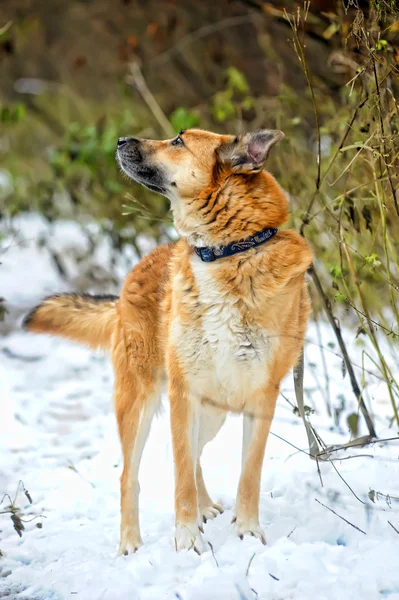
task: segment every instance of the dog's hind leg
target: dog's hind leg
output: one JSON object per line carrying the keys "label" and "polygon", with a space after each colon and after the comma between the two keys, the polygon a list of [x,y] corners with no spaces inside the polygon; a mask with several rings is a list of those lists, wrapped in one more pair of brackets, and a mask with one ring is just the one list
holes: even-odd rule
{"label": "dog's hind leg", "polygon": [[210,519],[214,518],[223,512],[223,507],[213,502],[209,495],[204,482],[200,460],[201,453],[205,445],[209,442],[214,439],[226,419],[226,411],[218,411],[213,408],[206,409],[202,406],[201,410],[198,449],[198,458],[196,470],[196,481],[198,497],[199,512],[199,516],[205,523]]}
{"label": "dog's hind leg", "polygon": [[115,364],[115,405],[119,432],[122,446],[124,465],[121,480],[121,526],[119,554],[132,554],[142,545],[139,523],[139,489],[138,474],[141,458],[145,443],[149,433],[153,416],[159,406],[159,385],[157,381],[150,382],[145,380],[129,370],[122,369],[120,364]]}

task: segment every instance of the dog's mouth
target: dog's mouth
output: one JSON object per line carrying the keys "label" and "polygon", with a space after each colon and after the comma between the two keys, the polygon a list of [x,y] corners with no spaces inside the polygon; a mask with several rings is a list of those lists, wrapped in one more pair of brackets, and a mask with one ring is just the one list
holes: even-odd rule
{"label": "dog's mouth", "polygon": [[119,140],[116,155],[117,161],[125,174],[133,180],[148,188],[151,191],[162,195],[166,195],[166,189],[167,185],[165,175],[159,167],[150,164],[140,147],[140,141],[133,138],[124,140],[122,144]]}
{"label": "dog's mouth", "polygon": [[155,185],[152,183],[145,183],[146,187],[151,191],[161,194],[165,194],[166,192],[165,188]]}

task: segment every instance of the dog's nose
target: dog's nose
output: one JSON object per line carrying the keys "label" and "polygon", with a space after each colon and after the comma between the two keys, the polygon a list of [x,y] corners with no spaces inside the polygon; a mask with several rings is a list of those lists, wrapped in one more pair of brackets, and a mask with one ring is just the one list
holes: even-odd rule
{"label": "dog's nose", "polygon": [[127,143],[129,138],[125,137],[120,137],[118,140],[117,144],[117,148],[119,149]]}

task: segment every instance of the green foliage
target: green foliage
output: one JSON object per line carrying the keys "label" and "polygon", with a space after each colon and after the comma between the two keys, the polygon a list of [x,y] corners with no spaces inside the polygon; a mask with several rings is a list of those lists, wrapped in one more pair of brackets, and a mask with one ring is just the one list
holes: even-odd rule
{"label": "green foliage", "polygon": [[368,256],[365,256],[365,260],[369,263],[372,269],[374,270],[380,267],[381,267],[382,263],[377,254],[374,253]]}
{"label": "green foliage", "polygon": [[25,118],[26,113],[26,109],[24,104],[20,103],[15,105],[9,105],[0,107],[0,122],[7,124],[15,124],[21,121]]}
{"label": "green foliage", "polygon": [[233,102],[233,93],[231,89],[227,89],[217,93],[214,97],[213,102],[213,113],[216,120],[220,122],[224,122],[235,117],[236,109]]}
{"label": "green foliage", "polygon": [[234,67],[229,67],[226,72],[227,78],[227,87],[233,91],[235,91],[244,96],[248,96],[250,91],[248,83],[243,73]]}
{"label": "green foliage", "polygon": [[[165,236],[165,224],[163,220],[168,211],[168,201],[135,184],[122,175],[115,159],[116,141],[122,135],[139,135],[144,121],[142,112],[134,107],[109,115],[106,110],[98,116],[94,114],[89,122],[82,118],[66,121],[62,135],[52,136],[42,148],[38,145],[37,156],[26,155],[25,147],[28,135],[30,143],[37,143],[35,131],[42,135],[42,124],[33,112],[27,111],[25,117],[19,108],[13,113],[4,110],[4,118],[9,122],[8,133],[13,152],[4,156],[3,167],[12,178],[11,194],[2,197],[3,209],[12,215],[22,210],[37,210],[50,218],[58,217],[84,219],[89,216],[107,224],[105,231],[110,234],[114,244],[120,246],[127,242],[133,243],[133,238],[143,231],[159,240]],[[144,210],[138,210],[128,219],[122,208],[128,194],[136,191]],[[160,137],[152,130],[153,124],[150,120],[150,127],[147,133],[148,137]],[[184,113],[185,121],[189,120],[193,123],[194,115],[188,111]],[[125,229],[133,220],[134,228]]]}
{"label": "green foliage", "polygon": [[381,39],[377,41],[375,46],[376,50],[381,51],[387,49],[388,45],[388,44],[387,40],[383,39]]}
{"label": "green foliage", "polygon": [[349,429],[351,433],[355,438],[358,436],[359,432],[359,415],[356,413],[351,413],[347,418],[347,422]]}
{"label": "green foliage", "polygon": [[196,112],[188,110],[183,107],[177,107],[173,112],[170,117],[170,121],[173,127],[176,132],[187,129],[192,128],[199,126],[200,122],[200,116]]}
{"label": "green foliage", "polygon": [[[310,406],[306,405],[304,405],[304,412],[305,416],[309,417],[311,415],[315,412]],[[299,410],[297,406],[294,406],[293,411],[294,414],[298,416],[300,416],[300,414]]]}
{"label": "green foliage", "polygon": [[249,85],[243,73],[234,67],[229,67],[226,71],[226,84],[225,88],[214,95],[212,105],[212,114],[216,121],[223,123],[238,117],[241,113],[249,111],[254,105],[254,100],[251,95]]}
{"label": "green foliage", "polygon": [[83,127],[78,123],[73,122],[69,125],[64,138],[58,147],[50,151],[49,159],[50,163],[57,175],[64,176],[77,165],[85,167],[92,173],[97,171],[100,162],[103,167],[111,165],[113,168],[115,161],[115,141],[118,137],[117,130],[117,126],[112,122],[107,122],[105,120],[95,125],[91,124]]}
{"label": "green foliage", "polygon": [[396,0],[373,0],[373,4],[378,14],[385,18],[393,14],[397,14],[398,9]]}
{"label": "green foliage", "polygon": [[332,265],[334,266],[330,266],[329,271],[331,275],[332,275],[334,279],[338,279],[342,277],[342,271],[341,266],[337,265]]}
{"label": "green foliage", "polygon": [[339,303],[344,303],[346,302],[346,298],[345,295],[340,292],[339,292],[334,295],[334,302]]}

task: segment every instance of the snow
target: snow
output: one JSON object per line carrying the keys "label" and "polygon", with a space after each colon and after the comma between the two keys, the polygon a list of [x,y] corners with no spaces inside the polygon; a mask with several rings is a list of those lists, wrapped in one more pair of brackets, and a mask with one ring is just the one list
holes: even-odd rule
{"label": "snow", "polygon": [[[0,597],[22,600],[62,600],[72,598],[87,600],[231,599],[306,600],[399,599],[398,535],[388,521],[399,530],[399,444],[394,441],[334,453],[338,461],[320,463],[320,476],[314,462],[296,448],[306,450],[306,434],[301,421],[284,398],[280,397],[263,468],[260,516],[269,543],[264,547],[255,538],[236,539],[231,521],[240,468],[241,452],[241,418],[230,416],[217,438],[205,448],[202,462],[206,483],[213,499],[227,507],[223,515],[205,525],[205,540],[209,550],[200,557],[193,552],[174,552],[173,467],[167,397],[162,415],[155,418],[140,469],[140,518],[144,546],[133,556],[117,557],[119,529],[119,478],[121,471],[121,454],[112,402],[112,369],[108,357],[58,339],[25,334],[17,329],[0,341],[0,492],[15,495],[20,479],[34,500],[31,506],[20,487],[16,502],[26,523],[22,538],[17,535],[8,514],[0,514]],[[350,437],[345,418],[356,409],[348,377],[342,378],[342,363],[328,327],[319,323],[327,364],[332,404],[338,407],[342,395],[346,404],[336,427],[325,412],[325,378],[315,324],[310,324],[306,352],[305,402],[316,410],[310,419],[327,444],[346,443]],[[1,256],[0,287],[4,296],[11,302],[34,303],[39,295],[67,288],[43,249],[35,243],[45,227],[39,218],[22,220],[18,229],[25,243],[6,240],[8,251]],[[396,429],[389,426],[390,407],[385,387],[375,376],[365,373],[368,401],[377,414],[376,421],[379,437],[395,437]],[[77,225],[57,223],[59,245],[64,248],[68,241],[77,248],[80,239]],[[347,330],[346,336],[356,363],[362,365],[362,342]],[[294,401],[292,376],[283,385],[284,396]],[[349,524],[318,503],[316,499],[353,524]],[[104,245],[98,256],[99,264],[107,251]],[[118,267],[118,280],[122,280],[122,261]],[[366,367],[375,374],[371,361]],[[374,502],[368,496],[374,490]]]}

